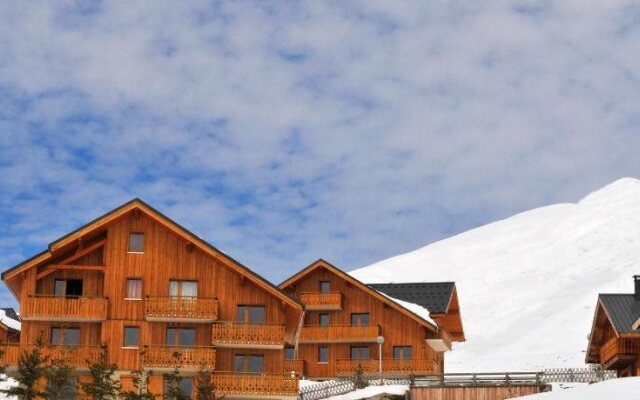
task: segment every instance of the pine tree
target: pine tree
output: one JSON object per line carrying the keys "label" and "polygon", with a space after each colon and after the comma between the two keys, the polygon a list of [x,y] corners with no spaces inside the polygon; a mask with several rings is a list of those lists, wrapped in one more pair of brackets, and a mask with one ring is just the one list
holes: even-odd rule
{"label": "pine tree", "polygon": [[15,379],[18,383],[18,386],[14,386],[6,389],[1,389],[0,393],[7,395],[9,397],[14,396],[20,400],[33,400],[45,397],[45,393],[39,390],[40,379],[44,377],[47,370],[46,364],[49,360],[49,357],[43,354],[44,343],[41,336],[35,342],[34,346],[30,351],[24,350],[21,354],[18,363],[18,370]]}
{"label": "pine tree", "polygon": [[354,387],[357,389],[362,389],[368,386],[368,384],[365,378],[364,377],[364,371],[363,367],[359,364],[355,371],[355,373],[353,379]]}
{"label": "pine tree", "polygon": [[174,351],[173,357],[175,360],[175,368],[171,373],[163,375],[165,383],[165,391],[164,398],[167,400],[191,400],[191,394],[185,393],[182,389],[181,383],[183,379],[180,375],[180,372],[178,368],[179,362],[180,353]]}
{"label": "pine tree", "polygon": [[126,392],[122,395],[122,400],[155,400],[156,396],[148,391],[149,381],[149,377],[152,373],[146,374],[141,370],[134,370],[136,371],[131,371],[132,381],[135,390],[130,390]]}
{"label": "pine tree", "polygon": [[47,387],[44,397],[48,400],[66,400],[74,397],[74,395],[77,389],[75,383],[71,375],[73,368],[63,359],[55,359],[57,360],[52,360],[51,365],[46,369],[45,374],[47,381]]}
{"label": "pine tree", "polygon": [[117,369],[117,365],[108,363],[107,350],[107,345],[101,345],[100,354],[98,361],[92,363],[88,360],[89,371],[92,381],[88,383],[82,383],[83,392],[94,400],[114,400],[118,398],[121,386],[118,380],[113,377]]}
{"label": "pine tree", "polygon": [[201,367],[196,380],[197,384],[196,389],[196,400],[210,400],[223,399],[216,397],[215,390],[216,389],[212,381],[211,376],[211,372]]}

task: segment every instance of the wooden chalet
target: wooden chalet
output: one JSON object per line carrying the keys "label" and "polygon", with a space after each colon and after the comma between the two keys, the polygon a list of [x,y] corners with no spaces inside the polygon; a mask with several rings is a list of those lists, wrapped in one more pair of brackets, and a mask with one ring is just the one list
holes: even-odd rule
{"label": "wooden chalet", "polygon": [[247,268],[138,199],[134,199],[71,233],[51,243],[45,251],[4,272],[2,278],[19,302],[23,330],[18,344],[5,344],[3,364],[15,367],[20,350],[29,349],[40,336],[47,344],[46,351],[54,357],[63,357],[75,367],[81,381],[87,369],[87,360],[96,360],[102,343],[108,345],[108,359],[119,367],[118,373],[125,388],[131,384],[130,370],[153,370],[149,387],[153,393],[162,394],[164,388],[162,374],[177,365],[184,376],[183,386],[188,390],[195,386],[192,378],[201,366],[212,372],[212,378],[219,394],[229,398],[296,398],[298,393],[297,377],[291,374],[291,363],[285,360],[285,349],[295,345],[304,313],[302,304]]}
{"label": "wooden chalet", "polygon": [[600,294],[598,298],[587,350],[586,363],[600,364],[603,368],[617,371],[618,377],[640,376],[640,275],[634,276],[635,290],[632,294]]}
{"label": "wooden chalet", "polygon": [[369,285],[363,283],[324,260],[318,260],[281,284],[280,288],[301,300],[306,307],[304,322],[298,341],[298,349],[287,349],[286,355],[299,373],[311,379],[326,379],[338,376],[353,375],[359,368],[365,373],[378,373],[380,366],[379,342],[382,341],[382,372],[413,374],[442,373],[444,368],[444,352],[451,350],[451,341],[465,341],[455,284],[451,283],[424,284],[420,283]]}

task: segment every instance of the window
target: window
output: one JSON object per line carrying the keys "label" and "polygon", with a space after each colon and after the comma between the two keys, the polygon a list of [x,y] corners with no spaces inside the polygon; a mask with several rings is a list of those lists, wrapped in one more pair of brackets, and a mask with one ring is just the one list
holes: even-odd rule
{"label": "window", "polygon": [[128,252],[133,253],[144,253],[144,233],[138,233],[129,233],[129,241]]}
{"label": "window", "polygon": [[50,344],[55,345],[64,345],[75,346],[80,344],[80,328],[68,328],[52,327],[51,330],[51,337]]}
{"label": "window", "polygon": [[57,297],[82,297],[83,291],[83,281],[80,279],[72,279],[62,280],[56,279],[54,282],[54,295]]}
{"label": "window", "polygon": [[319,325],[322,326],[329,326],[330,320],[329,314],[327,313],[320,313],[319,316]]}
{"label": "window", "polygon": [[370,354],[369,347],[367,346],[351,346],[350,351],[350,356],[352,360],[363,360],[368,359],[370,358]]}
{"label": "window", "polygon": [[135,348],[139,347],[139,340],[140,328],[136,326],[137,327],[133,327],[124,327],[124,336],[123,347],[128,347]]}
{"label": "window", "polygon": [[319,346],[318,349],[318,363],[328,363],[329,359],[329,348],[326,346]]}
{"label": "window", "polygon": [[408,359],[406,360],[412,359],[412,346],[393,346],[393,358],[396,359]]}
{"label": "window", "polygon": [[249,305],[238,305],[237,308],[236,318],[236,322],[254,324],[265,324],[265,306]]}
{"label": "window", "polygon": [[171,346],[194,346],[196,341],[196,330],[193,328],[167,328],[166,333],[166,345]]}
{"label": "window", "polygon": [[[182,392],[189,396],[193,398],[193,379],[191,378],[182,377],[178,384]],[[169,393],[171,388],[169,381],[165,379],[164,383],[164,387],[165,395]],[[175,400],[175,397],[172,397],[171,400]]]}
{"label": "window", "polygon": [[331,282],[329,281],[320,281],[320,292],[323,293],[329,293],[331,290]]}
{"label": "window", "polygon": [[169,296],[173,297],[188,298],[193,298],[197,297],[198,291],[198,281],[189,281],[169,280]]}
{"label": "window", "polygon": [[368,326],[369,324],[369,313],[352,313],[351,316],[351,325]]}
{"label": "window", "polygon": [[293,347],[285,347],[285,360],[294,360],[295,358],[295,348]]}
{"label": "window", "polygon": [[54,391],[62,398],[66,400],[77,400],[77,377],[70,377],[65,380],[67,381],[63,383],[60,381],[56,382],[56,386],[53,388],[51,380],[47,380],[47,387],[49,392]]}
{"label": "window", "polygon": [[262,373],[264,369],[264,355],[252,355],[236,354],[235,356],[234,369],[236,373]]}
{"label": "window", "polygon": [[136,278],[129,278],[127,281],[126,292],[125,299],[142,299],[142,279]]}

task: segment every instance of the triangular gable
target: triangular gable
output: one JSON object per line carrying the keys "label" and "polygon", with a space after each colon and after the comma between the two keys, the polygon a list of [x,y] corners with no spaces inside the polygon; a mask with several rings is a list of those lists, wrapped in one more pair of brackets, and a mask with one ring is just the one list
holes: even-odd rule
{"label": "triangular gable", "polygon": [[303,309],[302,304],[284,293],[277,287],[248,268],[169,218],[138,198],[130,201],[58,239],[49,244],[48,249],[21,263],[3,272],[1,278],[5,283],[25,270],[35,267],[57,256],[56,252],[67,247],[89,233],[105,228],[108,224],[131,212],[142,212],[156,221],[166,228],[199,248],[206,253],[219,258],[226,266],[245,276],[258,286],[296,308]]}
{"label": "triangular gable", "polygon": [[346,281],[359,288],[368,294],[381,301],[391,307],[435,332],[438,330],[438,327],[397,303],[378,291],[373,289],[352,276],[341,270],[323,259],[319,259],[288,279],[281,283],[279,287],[284,290],[302,279],[314,271],[320,268],[324,268],[334,273]]}

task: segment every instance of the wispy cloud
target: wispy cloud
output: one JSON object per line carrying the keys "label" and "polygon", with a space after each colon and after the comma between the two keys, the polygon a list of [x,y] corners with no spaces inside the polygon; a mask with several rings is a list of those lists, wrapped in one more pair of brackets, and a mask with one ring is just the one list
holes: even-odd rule
{"label": "wispy cloud", "polygon": [[6,268],[44,247],[49,241],[136,195],[141,197],[275,282],[319,256],[348,268],[357,267],[510,213],[551,202],[576,200],[582,194],[623,175],[638,175],[640,147],[639,8],[630,1],[583,2],[579,1],[433,2],[364,1],[178,2],[0,2],[0,260]]}

